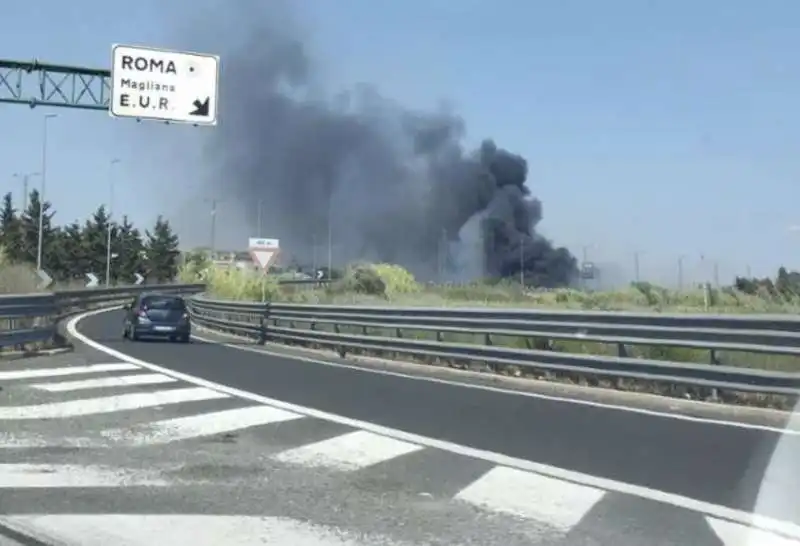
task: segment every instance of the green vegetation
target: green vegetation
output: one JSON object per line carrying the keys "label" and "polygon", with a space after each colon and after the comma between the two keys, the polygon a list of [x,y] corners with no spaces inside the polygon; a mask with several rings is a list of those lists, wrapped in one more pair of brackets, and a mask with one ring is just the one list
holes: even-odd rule
{"label": "green vegetation", "polygon": [[[112,242],[111,284],[132,284],[138,272],[150,283],[169,282],[177,276],[179,259],[178,240],[167,221],[159,217],[152,229],[141,232],[125,216],[118,222],[112,222],[105,208],[101,205],[85,223],[74,222],[59,226],[54,223],[55,212],[51,204],[45,201],[42,205],[43,216],[43,244],[44,270],[55,280],[54,289],[85,286],[87,273],[94,273],[104,284],[105,280],[108,230],[110,223]],[[5,195],[0,206],[0,293],[27,293],[37,291],[40,281],[35,272],[38,238],[39,193],[35,190],[30,193],[25,211],[16,210],[11,192]]]}
{"label": "green vegetation", "polygon": [[[605,292],[584,292],[571,289],[539,290],[524,288],[513,282],[489,282],[447,286],[420,284],[402,267],[385,264],[354,264],[341,273],[340,278],[324,288],[305,285],[279,285],[279,273],[266,276],[250,271],[214,269],[198,254],[188,260],[180,275],[182,282],[194,282],[203,277],[208,284],[210,296],[222,299],[332,304],[433,306],[485,306],[553,309],[638,311],[684,313],[797,313],[800,309],[798,276],[781,270],[775,279],[750,280],[738,279],[735,286],[718,289],[675,291],[644,283],[635,283],[625,289]],[[655,385],[570,374],[533,372],[509,366],[494,372],[520,377],[656,393],[685,398],[709,398],[709,391],[668,385]],[[576,340],[527,339],[522,337],[493,336],[492,344],[580,354],[617,355],[618,348],[614,345]],[[800,359],[794,357],[733,352],[716,353],[716,361],[729,365],[800,372]],[[627,347],[627,356],[679,362],[710,363],[709,351],[660,346]],[[759,406],[788,407],[792,402],[782,397],[725,392],[718,395],[725,401]],[[438,340],[461,343],[485,343],[484,335],[442,333]],[[404,338],[437,340],[435,332],[403,331]],[[395,330],[371,328],[367,334],[395,336]],[[461,367],[459,363],[410,359],[425,363]],[[342,327],[341,333],[364,334],[362,328]],[[331,330],[330,325],[316,324],[316,330]],[[294,322],[295,328],[309,328],[308,324]]]}
{"label": "green vegetation", "polygon": [[703,313],[800,313],[800,274],[787,272],[782,268],[775,279],[737,279],[734,286],[706,290],[699,288],[681,291],[672,290],[647,283],[632,283],[629,287],[613,291],[590,292],[567,288],[561,289],[539,290],[508,281],[445,285],[419,284],[410,273],[399,266],[387,264],[355,264],[348,267],[329,285],[324,287],[287,285],[278,285],[282,275],[278,270],[267,276],[251,271],[211,268],[201,253],[190,256],[180,274],[182,282],[196,282],[202,278],[208,283],[210,295],[223,299],[262,301],[266,300],[302,303],[429,306],[492,306],[590,310],[606,310]]}

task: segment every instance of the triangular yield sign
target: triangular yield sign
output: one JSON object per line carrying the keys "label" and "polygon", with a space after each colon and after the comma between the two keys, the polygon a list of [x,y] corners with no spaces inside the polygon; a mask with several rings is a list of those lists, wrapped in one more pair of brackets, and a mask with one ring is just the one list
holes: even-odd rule
{"label": "triangular yield sign", "polygon": [[277,255],[277,249],[251,249],[250,252],[252,258],[255,263],[265,270],[268,270],[270,264]]}

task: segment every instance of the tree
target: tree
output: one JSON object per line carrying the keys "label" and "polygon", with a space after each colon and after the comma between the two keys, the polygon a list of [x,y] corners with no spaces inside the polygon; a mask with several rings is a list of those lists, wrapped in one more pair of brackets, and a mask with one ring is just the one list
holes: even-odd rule
{"label": "tree", "polygon": [[2,208],[0,211],[0,241],[4,249],[6,258],[12,262],[16,262],[20,260],[21,256],[21,239],[20,220],[17,214],[17,210],[14,208],[12,195],[9,191],[3,198]]}
{"label": "tree", "polygon": [[117,226],[115,242],[113,249],[119,256],[115,259],[113,279],[124,284],[134,282],[137,273],[142,275],[146,274],[143,253],[145,249],[140,232],[129,220],[127,216],[123,216],[121,225]]}
{"label": "tree", "polygon": [[84,235],[82,227],[78,221],[74,221],[66,226],[62,229],[62,247],[68,258],[65,262],[64,269],[61,273],[60,277],[66,280],[79,279],[85,279],[85,274],[91,267],[92,262],[89,253],[89,251],[85,244]]}
{"label": "tree", "polygon": [[[36,264],[37,258],[39,231],[40,196],[39,191],[34,189],[30,194],[28,207],[22,214],[20,219],[21,239],[19,260],[32,264]],[[51,212],[52,206],[49,202],[45,201],[41,203],[42,219],[42,254],[43,262],[51,269],[58,269],[64,263],[52,254],[58,247],[58,231],[53,227],[52,220],[55,213]],[[54,270],[51,276],[57,274]],[[52,257],[57,259],[48,260]]]}
{"label": "tree", "polygon": [[149,268],[149,277],[157,282],[170,282],[176,277],[178,270],[179,247],[178,236],[174,234],[168,221],[159,216],[152,231],[146,231],[147,242],[146,246],[147,260]]}
{"label": "tree", "polygon": [[86,270],[82,274],[92,273],[100,279],[105,280],[106,261],[107,253],[107,242],[109,223],[109,217],[104,205],[101,205],[86,222],[83,229],[83,247],[86,253]]}

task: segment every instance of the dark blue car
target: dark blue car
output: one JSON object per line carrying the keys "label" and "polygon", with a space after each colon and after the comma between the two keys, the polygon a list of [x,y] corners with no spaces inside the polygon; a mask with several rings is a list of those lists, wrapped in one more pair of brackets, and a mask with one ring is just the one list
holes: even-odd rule
{"label": "dark blue car", "polygon": [[151,294],[140,294],[133,302],[125,306],[125,316],[123,330],[123,338],[135,341],[147,337],[167,339],[171,341],[190,342],[191,338],[191,324],[185,300],[179,296],[167,294]]}

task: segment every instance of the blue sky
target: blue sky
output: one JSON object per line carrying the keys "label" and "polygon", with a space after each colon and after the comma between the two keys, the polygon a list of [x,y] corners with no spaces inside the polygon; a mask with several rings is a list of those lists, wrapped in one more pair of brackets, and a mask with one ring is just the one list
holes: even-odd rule
{"label": "blue sky", "polygon": [[[715,261],[724,282],[737,273],[769,274],[781,264],[797,267],[800,233],[787,229],[800,221],[800,112],[799,3],[791,0],[707,0],[703,2],[626,0],[545,2],[530,0],[297,0],[294,9],[325,69],[325,85],[332,90],[368,80],[385,94],[413,107],[434,107],[445,99],[467,120],[470,143],[488,137],[529,159],[531,189],[544,201],[543,232],[580,255],[584,246],[594,261],[612,263],[622,277],[632,277],[634,252],[640,251],[641,277],[675,283],[678,256],[684,255],[685,280],[707,278]],[[120,158],[115,170],[117,211],[126,212],[139,224],[150,224],[158,213],[168,215],[180,229],[188,215],[207,215],[198,182],[203,176],[198,149],[205,129],[113,119],[103,112],[58,109],[49,129],[48,192],[62,222],[85,217],[108,197],[108,161]],[[158,47],[193,48],[185,30],[199,17],[209,20],[231,3],[141,0],[130,4],[83,0],[79,2],[19,3],[4,10],[0,46],[4,58],[108,68],[112,42],[146,44]],[[19,188],[11,173],[40,170],[43,109],[0,104],[0,183],[4,191]],[[224,227],[242,211],[220,209],[220,244],[244,248],[248,232]],[[207,243],[207,234],[195,228],[184,236],[189,244]],[[219,28],[217,39],[238,31],[230,25]]]}

